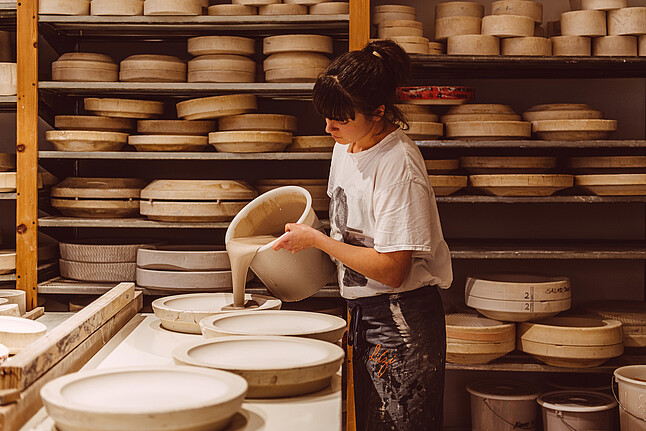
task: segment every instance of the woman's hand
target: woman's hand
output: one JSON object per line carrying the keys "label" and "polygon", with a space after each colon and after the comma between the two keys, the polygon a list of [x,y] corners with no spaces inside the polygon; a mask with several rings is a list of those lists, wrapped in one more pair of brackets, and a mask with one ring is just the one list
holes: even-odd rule
{"label": "woman's hand", "polygon": [[324,234],[308,225],[293,223],[289,223],[285,225],[285,234],[280,237],[275,243],[272,248],[276,251],[281,249],[285,249],[292,252],[292,254],[307,248],[315,247],[316,240],[322,235]]}

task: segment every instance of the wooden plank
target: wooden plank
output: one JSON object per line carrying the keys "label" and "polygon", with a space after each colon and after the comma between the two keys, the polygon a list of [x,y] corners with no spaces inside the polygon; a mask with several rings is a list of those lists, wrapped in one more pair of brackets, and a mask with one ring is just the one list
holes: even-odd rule
{"label": "wooden plank", "polygon": [[436,197],[436,202],[441,203],[466,203],[470,204],[485,203],[502,203],[506,204],[527,203],[534,203],[538,204],[547,203],[642,203],[646,202],[646,196],[597,196],[587,195],[565,196],[531,197],[507,197],[499,196],[461,195],[459,196],[442,196]]}
{"label": "wooden plank", "polygon": [[211,96],[223,94],[240,93],[255,94],[261,96],[268,96],[272,95],[284,97],[289,95],[296,96],[311,96],[314,84],[310,83],[179,83],[116,82],[74,82],[52,81],[43,81],[39,83],[39,88],[44,91],[75,95],[99,95],[104,94],[117,95],[121,94],[136,95],[147,95],[158,96],[173,95],[177,97],[204,96]]}
{"label": "wooden plank", "polygon": [[608,259],[639,260],[646,259],[646,244],[640,241],[630,242],[570,242],[566,244],[560,243],[542,243],[536,240],[514,241],[481,241],[452,240],[447,240],[453,259],[578,259]]}
{"label": "wooden plank", "polygon": [[[346,365],[347,369],[346,402],[346,431],[356,431],[356,417],[355,410],[354,391],[353,368],[353,351],[351,343],[347,343],[347,358]],[[349,340],[351,316],[349,310],[346,312],[348,325],[347,340]]]}
{"label": "wooden plank", "polygon": [[42,159],[90,159],[139,160],[244,160],[262,160],[271,161],[276,160],[280,161],[287,160],[324,160],[326,161],[331,159],[331,152],[323,153],[296,152],[268,153],[221,153],[214,151],[197,152],[193,153],[187,152],[180,153],[174,152],[131,152],[127,151],[111,152],[78,152],[56,151],[40,151],[38,156]]}
{"label": "wooden plank", "polygon": [[[67,217],[48,216],[39,219],[39,225],[42,227],[68,227],[72,228],[91,227],[116,228],[157,228],[164,229],[168,228],[215,229],[227,229],[230,222],[165,222],[150,220],[143,218],[94,219]],[[329,222],[326,220],[321,220],[325,227],[329,227]]]}
{"label": "wooden plank", "polygon": [[127,304],[65,357],[24,391],[21,394],[20,399],[14,403],[0,407],[0,429],[4,431],[17,431],[41,408],[42,404],[40,393],[41,388],[48,382],[58,377],[77,371],[138,313],[143,304],[141,295],[135,295]]}
{"label": "wooden plank", "polygon": [[16,389],[23,390],[35,381],[86,339],[134,298],[134,283],[122,283],[77,313],[55,328],[36,343],[32,344],[0,366],[0,389]]}
{"label": "wooden plank", "polygon": [[33,320],[35,320],[44,315],[44,307],[37,307],[27,312],[21,317],[28,319]]}
{"label": "wooden plank", "polygon": [[349,50],[356,50],[361,49],[369,42],[370,32],[370,0],[354,0],[350,2],[350,16],[349,39]]}
{"label": "wooden plank", "polygon": [[17,7],[17,135],[17,186],[16,223],[17,277],[16,288],[26,292],[26,306],[29,311],[37,306],[37,243],[38,191],[37,187],[38,155],[38,56],[37,44],[38,40],[37,0],[20,0]]}

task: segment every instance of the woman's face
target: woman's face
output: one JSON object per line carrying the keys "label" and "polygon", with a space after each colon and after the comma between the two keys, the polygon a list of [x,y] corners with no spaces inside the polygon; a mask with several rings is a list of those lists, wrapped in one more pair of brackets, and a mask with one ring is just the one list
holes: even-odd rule
{"label": "woman's face", "polygon": [[344,122],[328,119],[326,117],[326,126],[325,131],[333,137],[335,141],[341,144],[347,144],[359,142],[364,138],[369,136],[375,125],[378,118],[371,116],[372,117],[367,117],[363,114],[355,112],[355,120],[342,121]]}

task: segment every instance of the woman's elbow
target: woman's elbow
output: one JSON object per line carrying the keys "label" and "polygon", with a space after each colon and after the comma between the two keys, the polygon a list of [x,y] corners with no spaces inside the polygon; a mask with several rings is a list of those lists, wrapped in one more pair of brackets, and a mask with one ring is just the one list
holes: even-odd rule
{"label": "woman's elbow", "polygon": [[396,289],[400,288],[405,281],[406,279],[407,274],[400,274],[393,272],[392,274],[391,272],[383,282],[386,285],[391,288]]}

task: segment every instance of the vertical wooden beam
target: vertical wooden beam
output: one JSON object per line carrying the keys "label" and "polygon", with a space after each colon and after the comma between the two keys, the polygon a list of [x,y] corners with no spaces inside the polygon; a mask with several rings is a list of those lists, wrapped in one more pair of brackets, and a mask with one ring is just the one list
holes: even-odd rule
{"label": "vertical wooden beam", "polygon": [[355,407],[354,394],[353,371],[353,345],[349,342],[350,338],[350,329],[351,317],[348,309],[346,313],[347,319],[347,325],[348,334],[346,338],[348,340],[347,347],[347,358],[346,367],[347,371],[346,392],[346,424],[345,431],[356,431],[356,420]]}
{"label": "vertical wooden beam", "polygon": [[16,223],[16,260],[17,288],[26,292],[27,311],[37,306],[37,230],[38,194],[37,185],[38,149],[38,0],[17,0],[17,7],[17,184]]}
{"label": "vertical wooden beam", "polygon": [[369,42],[370,34],[370,0],[350,0],[349,39],[349,50],[357,50],[362,48]]}

